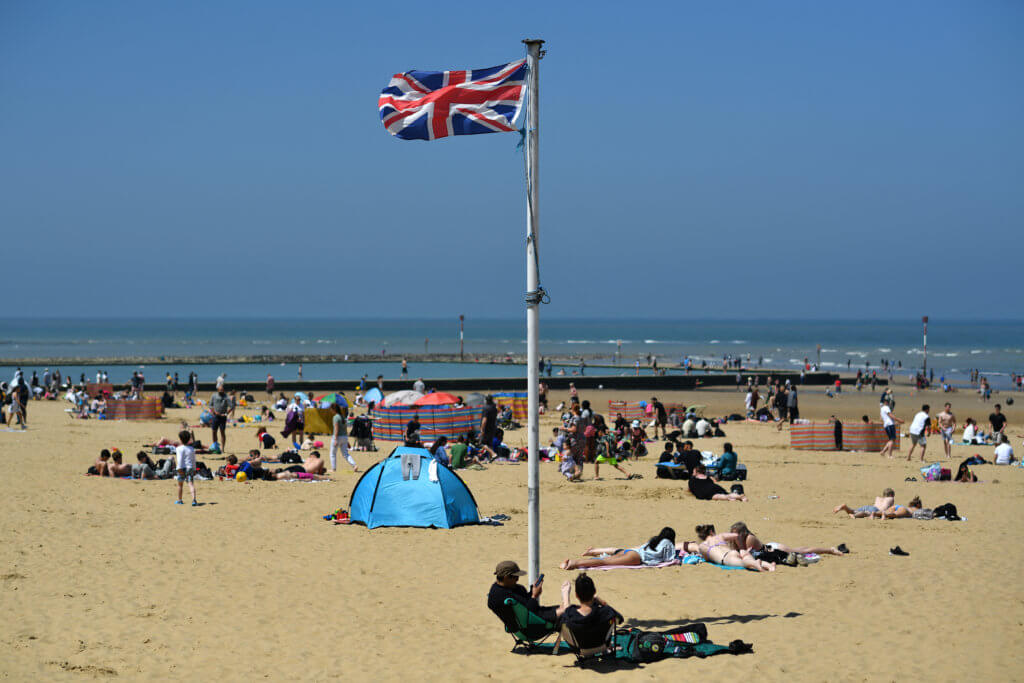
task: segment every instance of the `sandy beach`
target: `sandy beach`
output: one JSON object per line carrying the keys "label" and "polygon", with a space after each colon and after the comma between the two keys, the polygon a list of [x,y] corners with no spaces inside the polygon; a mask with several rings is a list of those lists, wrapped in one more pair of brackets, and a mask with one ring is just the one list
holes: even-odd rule
{"label": "sandy beach", "polygon": [[[109,480],[83,475],[101,448],[119,447],[131,462],[142,444],[176,434],[179,418],[197,424],[198,410],[174,411],[162,422],[71,421],[60,402],[32,402],[29,430],[0,432],[0,576],[2,580],[0,677],[10,680],[121,678],[127,679],[270,680],[303,679],[552,680],[595,676],[574,668],[572,656],[510,654],[513,641],[484,603],[495,563],[508,558],[526,564],[526,465],[509,464],[462,472],[484,515],[508,514],[504,526],[475,526],[448,531],[334,526],[320,517],[347,503],[357,477],[343,471],[326,483],[198,482],[200,508],[173,506],[174,482]],[[702,440],[699,448],[719,452],[728,439],[750,471],[747,503],[701,502],[688,495],[684,483],[654,478],[657,443],[647,461],[625,465],[645,478],[627,482],[608,467],[597,482],[589,465],[582,484],[564,482],[554,464],[542,464],[542,567],[546,575],[544,604],[557,604],[560,583],[576,574],[558,569],[558,563],[592,545],[636,546],[668,524],[684,539],[694,539],[693,526],[710,522],[722,530],[740,519],[764,540],[800,545],[848,545],[853,554],[766,575],[698,566],[593,573],[600,594],[635,626],[653,629],[702,620],[717,643],[740,639],[754,644],[754,654],[655,663],[614,674],[625,681],[679,676],[768,680],[1018,680],[1024,676],[1023,590],[1016,578],[1024,551],[1014,540],[1024,497],[1024,470],[980,465],[978,484],[925,483],[904,449],[893,461],[871,453],[795,451],[773,425],[727,424],[727,438]],[[854,520],[831,512],[838,503],[867,504],[886,487],[895,488],[897,503],[919,494],[928,508],[952,501],[968,521]],[[801,393],[801,413],[811,419],[877,417],[877,394],[851,392],[830,400],[819,390]],[[918,393],[899,385],[895,414],[907,421],[924,401],[937,408],[950,399],[960,422],[970,415],[983,424],[992,408],[972,393]],[[743,394],[729,390],[659,395],[662,401],[705,404],[708,416],[740,412]],[[229,452],[241,455],[255,444],[255,425],[228,428]],[[647,392],[593,392],[583,395],[605,414],[608,399],[647,399]],[[1006,408],[1015,449],[1020,447],[1024,413],[1017,404]],[[976,452],[991,460],[992,447],[955,446],[953,463]],[[380,441],[381,452],[354,454],[362,469],[388,453],[390,445]],[[558,416],[543,418],[540,433],[546,440]],[[942,459],[939,439],[928,446],[929,461]],[[511,444],[525,444],[525,428],[507,434]],[[887,551],[898,544],[911,556],[891,557]],[[199,456],[215,468],[219,456]]]}

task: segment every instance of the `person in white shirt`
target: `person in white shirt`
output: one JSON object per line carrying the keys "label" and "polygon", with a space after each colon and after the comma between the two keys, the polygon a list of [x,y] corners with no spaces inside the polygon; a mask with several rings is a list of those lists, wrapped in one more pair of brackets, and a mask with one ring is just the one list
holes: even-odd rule
{"label": "person in white shirt", "polygon": [[912,444],[908,454],[907,461],[911,460],[912,455],[916,446],[921,445],[921,454],[920,459],[924,461],[926,446],[926,439],[930,426],[929,405],[925,404],[922,407],[920,412],[916,414],[912,421],[909,431]]}
{"label": "person in white shirt", "polygon": [[195,448],[191,446],[191,433],[187,430],[181,430],[179,434],[180,445],[176,448],[176,479],[178,483],[178,497],[174,504],[183,505],[183,486],[187,480],[192,498],[192,506],[198,506],[194,481],[196,470]]}
{"label": "person in white shirt", "polygon": [[965,425],[962,439],[965,444],[975,445],[979,443],[978,432],[976,424],[973,418],[968,418]]}
{"label": "person in white shirt", "polygon": [[705,437],[710,429],[711,425],[705,418],[701,417],[696,424],[696,431],[698,437]]}
{"label": "person in white shirt", "polygon": [[1000,438],[1000,443],[995,449],[995,465],[1009,465],[1016,461],[1013,450],[1009,442],[1009,438],[1004,434]]}
{"label": "person in white shirt", "polygon": [[896,424],[903,424],[903,420],[896,418],[892,413],[890,403],[883,394],[880,410],[880,414],[884,431],[885,431],[888,440],[879,453],[883,457],[888,456],[891,460],[896,437]]}

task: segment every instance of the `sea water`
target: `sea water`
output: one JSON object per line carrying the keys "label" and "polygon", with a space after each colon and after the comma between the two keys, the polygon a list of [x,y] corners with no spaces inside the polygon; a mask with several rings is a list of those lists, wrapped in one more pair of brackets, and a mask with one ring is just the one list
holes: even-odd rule
{"label": "sea water", "polygon": [[[8,319],[0,321],[0,365],[7,359],[32,357],[109,358],[284,355],[373,355],[381,360],[371,363],[305,363],[303,378],[358,380],[360,376],[398,378],[401,355],[417,353],[457,354],[459,350],[459,320],[441,319]],[[623,369],[587,367],[586,374],[619,374],[632,371],[636,360],[646,369],[649,356],[656,357],[660,368],[675,368],[688,356],[696,372],[703,362],[720,365],[724,357],[740,357],[747,367],[794,369],[818,361],[818,344],[822,369],[836,371],[880,370],[882,358],[903,364],[897,375],[906,376],[922,366],[923,356],[921,321],[756,321],[607,319],[551,320],[541,318],[540,353],[545,356],[574,359],[583,355],[589,365],[620,363]],[[962,386],[971,369],[979,369],[996,386],[1008,387],[1010,374],[1024,372],[1024,321],[938,321],[933,319],[929,328],[928,368]],[[525,355],[525,320],[469,319],[465,323],[464,356]],[[147,381],[162,379],[164,372],[178,372],[182,383],[192,369],[206,382],[222,372],[239,381],[260,381],[269,373],[280,379],[297,378],[297,364],[251,364],[211,365],[153,365],[145,369]],[[459,364],[411,363],[409,377],[503,377],[523,374],[522,366],[471,362]],[[125,381],[137,365],[104,367],[116,383]],[[62,366],[63,374],[95,376],[96,367]]]}

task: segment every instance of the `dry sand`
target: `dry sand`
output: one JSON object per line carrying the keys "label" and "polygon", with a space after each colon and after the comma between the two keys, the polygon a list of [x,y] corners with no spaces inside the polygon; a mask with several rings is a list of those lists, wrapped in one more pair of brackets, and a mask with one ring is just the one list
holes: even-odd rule
{"label": "dry sand", "polygon": [[[448,531],[334,526],[320,517],[346,503],[357,477],[341,473],[333,483],[198,482],[201,508],[172,506],[174,482],[135,482],[82,476],[100,448],[117,446],[131,459],[141,444],[177,432],[176,420],[137,423],[69,420],[59,403],[32,402],[27,433],[0,432],[0,614],[0,677],[11,680],[100,678],[221,680],[358,679],[546,680],[595,676],[573,669],[573,657],[511,654],[512,640],[484,604],[495,563],[505,558],[526,562],[526,466],[502,465],[462,473],[485,515],[505,513],[512,518],[502,527],[479,526]],[[703,620],[715,642],[752,641],[756,652],[746,656],[659,662],[614,675],[625,680],[675,677],[762,680],[1010,680],[1024,678],[1021,571],[1024,549],[1019,539],[1024,470],[979,466],[980,484],[903,482],[919,465],[866,453],[802,452],[788,448],[788,433],[753,424],[730,424],[726,433],[750,471],[747,503],[700,502],[687,495],[683,483],[655,479],[652,461],[626,465],[645,478],[626,482],[603,470],[604,480],[570,484],[560,479],[553,463],[542,465],[542,566],[547,576],[544,603],[555,604],[561,583],[575,574],[557,569],[558,562],[592,544],[637,546],[667,523],[689,539],[695,524],[745,522],[762,538],[795,545],[848,543],[854,554],[767,575],[706,566],[594,573],[600,594],[636,625],[650,629]],[[970,521],[854,520],[830,512],[836,503],[867,504],[886,486],[894,487],[900,504],[919,494],[929,507],[951,500]],[[877,396],[868,393],[827,400],[818,390],[801,395],[804,417],[877,418]],[[737,392],[663,394],[662,400],[708,404],[710,415],[737,412],[743,400]],[[972,394],[954,394],[957,416],[985,419],[990,410]],[[252,426],[229,429],[230,452],[242,453],[255,443]],[[896,414],[908,420],[923,398],[904,387],[898,390]],[[588,396],[603,413],[608,398],[648,398],[637,392],[590,392]],[[1012,434],[1023,432],[1024,412],[1017,405],[1008,410]],[[990,458],[992,449],[957,446],[954,461],[976,451]],[[355,454],[363,469],[385,454]],[[702,441],[701,448],[720,452],[723,439]],[[891,558],[887,549],[898,544],[912,554]],[[541,436],[549,435],[554,417],[544,418]],[[523,443],[525,429],[509,434],[512,443]],[[926,392],[923,400],[939,405],[944,397]],[[933,439],[928,452],[937,457],[941,446]]]}

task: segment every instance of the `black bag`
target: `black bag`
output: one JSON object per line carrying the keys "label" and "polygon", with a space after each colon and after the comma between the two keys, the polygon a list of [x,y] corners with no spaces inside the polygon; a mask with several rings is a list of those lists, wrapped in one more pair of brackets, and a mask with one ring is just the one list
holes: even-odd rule
{"label": "black bag", "polygon": [[733,484],[730,489],[730,493],[733,493],[743,495],[744,493],[744,488],[742,484]]}
{"label": "black bag", "polygon": [[[693,645],[707,641],[707,627],[702,622],[661,632],[645,631],[637,631],[634,640],[633,658],[637,661],[646,663],[660,660],[670,656],[681,656],[679,650],[684,650]],[[674,636],[682,636],[680,639]]]}
{"label": "black bag", "polygon": [[301,456],[294,450],[289,450],[282,454],[280,458],[280,462],[284,464],[301,464],[302,462]]}
{"label": "black bag", "polygon": [[956,521],[960,520],[956,506],[951,503],[946,503],[933,509],[934,518],[944,518],[950,521]]}

